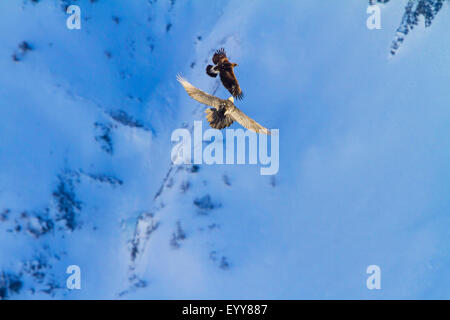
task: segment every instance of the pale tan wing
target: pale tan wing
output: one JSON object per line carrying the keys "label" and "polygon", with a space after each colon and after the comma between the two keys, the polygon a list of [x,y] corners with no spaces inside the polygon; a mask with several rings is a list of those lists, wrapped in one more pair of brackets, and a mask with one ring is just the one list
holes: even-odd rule
{"label": "pale tan wing", "polygon": [[270,135],[272,133],[268,129],[262,126],[258,123],[246,115],[239,109],[235,106],[233,104],[233,107],[229,108],[225,113],[225,115],[227,115],[240,124],[244,127],[257,133],[262,133]]}
{"label": "pale tan wing", "polygon": [[177,75],[177,79],[181,84],[189,95],[190,96],[197,101],[201,103],[215,108],[218,109],[221,104],[223,104],[223,100],[221,99],[206,93],[195,87],[179,75]]}

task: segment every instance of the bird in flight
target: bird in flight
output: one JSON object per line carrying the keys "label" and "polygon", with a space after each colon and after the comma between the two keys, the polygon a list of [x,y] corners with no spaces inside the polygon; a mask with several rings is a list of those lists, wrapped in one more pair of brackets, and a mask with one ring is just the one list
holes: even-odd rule
{"label": "bird in flight", "polygon": [[201,103],[212,107],[205,111],[208,122],[212,128],[221,129],[228,127],[235,121],[244,127],[257,133],[270,134],[270,130],[264,127],[246,115],[239,109],[235,106],[233,96],[226,100],[217,97],[206,93],[197,88],[184,79],[178,74],[177,79],[192,98]]}
{"label": "bird in flight", "polygon": [[227,58],[225,50],[222,48],[215,52],[212,59],[214,65],[208,65],[206,69],[206,73],[211,77],[215,77],[220,73],[220,78],[222,83],[226,89],[230,92],[232,96],[240,100],[244,97],[244,95],[240,87],[236,77],[234,73],[234,67],[239,65],[231,62]]}

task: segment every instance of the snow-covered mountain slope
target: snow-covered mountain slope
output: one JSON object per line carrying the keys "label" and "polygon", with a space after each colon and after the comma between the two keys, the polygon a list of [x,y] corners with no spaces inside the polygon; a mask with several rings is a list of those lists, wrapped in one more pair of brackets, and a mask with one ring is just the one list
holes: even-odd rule
{"label": "snow-covered mountain slope", "polygon": [[[329,0],[320,6],[315,0],[293,2],[282,6],[273,1],[118,1],[79,1],[43,0],[0,2],[0,68],[0,242],[0,298],[128,299],[207,298],[449,298],[449,231],[450,150],[449,41],[450,11],[446,3],[429,28],[418,27],[395,57],[389,57],[389,47],[407,1],[399,1],[382,7],[382,30],[366,29],[367,3],[358,0],[344,4]],[[259,165],[171,165],[171,131],[182,126],[192,129],[194,120],[202,120],[205,129],[204,107],[193,101],[175,80],[178,72],[199,88],[225,98],[229,95],[216,79],[209,78],[203,71],[215,49],[225,47],[232,61],[239,62],[236,72],[246,97],[236,105],[270,128],[280,128],[280,170],[276,176],[260,176]],[[67,30],[65,8],[72,3],[81,6],[82,30]],[[382,269],[382,290],[368,290],[366,268],[374,263]],[[66,289],[66,267],[78,264],[82,275],[81,290]]]}

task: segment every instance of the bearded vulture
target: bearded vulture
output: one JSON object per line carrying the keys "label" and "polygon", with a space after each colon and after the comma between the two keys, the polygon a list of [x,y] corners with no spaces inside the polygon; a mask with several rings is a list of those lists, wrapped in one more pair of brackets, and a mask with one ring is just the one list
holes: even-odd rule
{"label": "bearded vulture", "polygon": [[240,87],[236,77],[234,73],[234,67],[239,65],[229,61],[223,48],[221,48],[214,53],[212,60],[215,65],[208,65],[206,69],[206,73],[212,77],[216,77],[219,73],[221,81],[224,86],[230,93],[234,97],[240,100],[244,97],[243,93]]}
{"label": "bearded vulture", "polygon": [[221,129],[228,127],[235,121],[242,125],[244,127],[257,133],[271,134],[269,130],[250,118],[234,105],[234,100],[231,96],[227,101],[206,93],[195,87],[179,75],[178,74],[177,79],[192,98],[201,103],[213,107],[205,110],[207,120],[212,128]]}

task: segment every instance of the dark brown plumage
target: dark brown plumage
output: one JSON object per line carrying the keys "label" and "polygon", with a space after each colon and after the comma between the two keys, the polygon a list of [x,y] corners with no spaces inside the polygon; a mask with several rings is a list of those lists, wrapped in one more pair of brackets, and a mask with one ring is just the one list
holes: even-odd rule
{"label": "dark brown plumage", "polygon": [[206,73],[211,77],[215,77],[220,73],[220,78],[222,83],[226,89],[230,92],[232,96],[240,100],[244,97],[243,93],[240,87],[236,77],[234,73],[234,67],[238,65],[229,61],[223,48],[221,48],[214,53],[212,60],[215,65],[208,65],[206,69]]}

